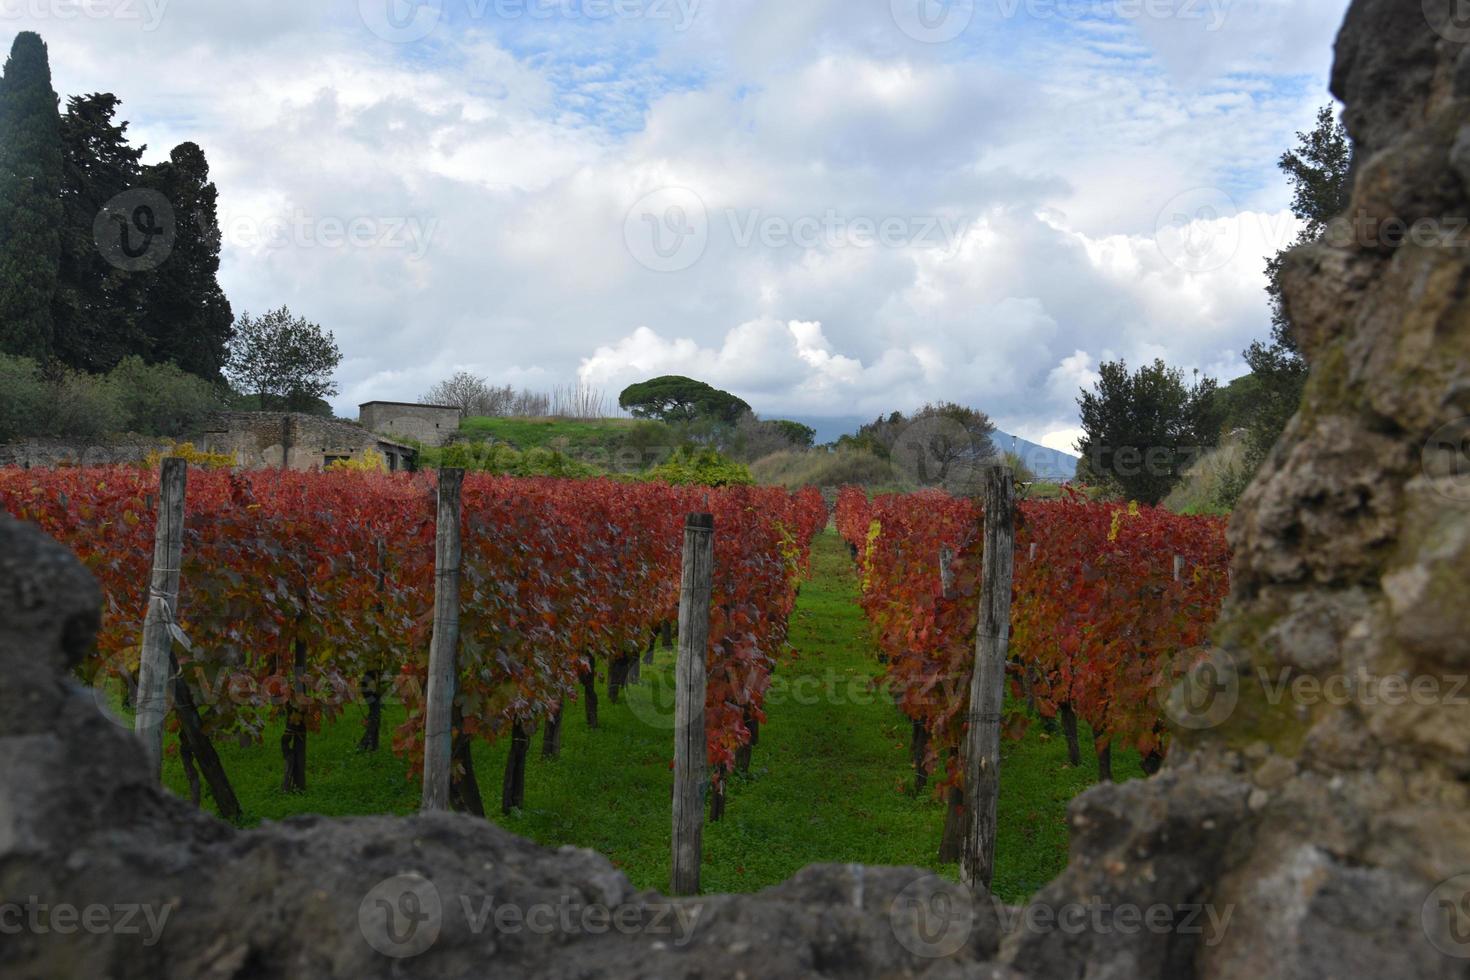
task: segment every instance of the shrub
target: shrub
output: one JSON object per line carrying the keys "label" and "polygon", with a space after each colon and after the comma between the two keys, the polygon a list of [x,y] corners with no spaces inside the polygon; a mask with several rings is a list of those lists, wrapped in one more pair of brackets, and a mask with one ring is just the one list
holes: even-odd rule
{"label": "shrub", "polygon": [[116,388],[106,378],[73,371],[67,371],[49,385],[51,403],[48,407],[48,415],[37,434],[72,440],[99,440],[124,429],[127,418]]}
{"label": "shrub", "polygon": [[364,451],[360,458],[338,460],[330,464],[326,468],[330,473],[339,471],[354,472],[387,473],[388,469],[386,457],[372,448]]}
{"label": "shrub", "polygon": [[149,436],[179,437],[199,432],[208,415],[223,408],[225,404],[224,393],[214,385],[171,364],[148,365],[135,356],[124,359],[107,377],[107,381],[115,390],[117,400],[125,417],[123,425],[130,431]]}
{"label": "shrub", "polygon": [[25,436],[38,434],[43,427],[50,408],[51,395],[49,387],[39,374],[35,362],[27,358],[0,355],[0,442],[8,442]]}
{"label": "shrub", "polygon": [[192,443],[186,442],[157,450],[147,455],[141,465],[145,470],[157,471],[164,458],[182,458],[192,466],[213,470],[233,468],[237,463],[236,455],[228,453],[216,453],[197,449]]}
{"label": "shrub", "polygon": [[712,449],[700,449],[680,448],[667,461],[649,471],[645,478],[650,481],[668,483],[674,485],[696,485],[716,487],[739,485],[750,485],[755,482],[748,468],[741,464],[730,461]]}
{"label": "shrub", "polygon": [[898,479],[893,466],[889,462],[866,450],[846,450],[828,451],[819,449],[810,451],[786,451],[774,453],[752,464],[751,473],[762,484],[780,486],[795,490],[807,487],[830,487],[853,485],[882,490],[898,488]]}

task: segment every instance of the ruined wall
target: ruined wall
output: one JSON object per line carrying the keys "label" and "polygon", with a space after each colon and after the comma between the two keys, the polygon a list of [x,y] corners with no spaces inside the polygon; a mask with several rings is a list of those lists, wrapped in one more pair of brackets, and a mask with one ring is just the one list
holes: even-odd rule
{"label": "ruined wall", "polygon": [[299,413],[267,413],[233,412],[218,414],[212,418],[198,445],[208,451],[235,455],[241,466],[251,469],[282,468],[304,471],[323,468],[333,460],[343,458],[360,459],[368,449],[384,454],[393,470],[408,469],[417,455],[410,447],[378,436],[358,425]]}
{"label": "ruined wall", "polygon": [[0,467],[37,468],[70,467],[93,467],[141,463],[149,454],[169,445],[169,441],[138,437],[131,440],[125,439],[102,444],[61,440],[44,440],[34,439],[0,446]]}
{"label": "ruined wall", "polygon": [[458,430],[461,418],[459,409],[449,407],[383,402],[370,402],[360,406],[360,422],[368,430],[401,439],[411,439],[433,447],[443,446]]}
{"label": "ruined wall", "polygon": [[[674,900],[634,892],[605,859],[576,849],[543,850],[480,820],[447,815],[331,821],[304,817],[240,833],[149,787],[138,743],[65,676],[93,642],[101,597],[80,564],[37,533],[0,518],[0,900],[110,910],[140,906],[165,923],[159,934],[33,927],[0,937],[0,973],[7,977],[811,977],[1244,978],[1248,977],[1470,977],[1470,709],[1462,683],[1470,663],[1470,474],[1464,467],[1470,391],[1470,250],[1450,233],[1390,246],[1363,226],[1390,218],[1451,232],[1470,214],[1470,55],[1446,0],[1356,0],[1339,42],[1335,84],[1359,151],[1351,225],[1290,261],[1286,300],[1315,367],[1303,408],[1243,501],[1231,532],[1237,555],[1234,592],[1208,660],[1165,704],[1180,734],[1159,777],[1090,791],[1074,803],[1071,864],[1022,911],[964,898],[919,870],[816,867],[761,895]],[[604,913],[550,930],[476,923],[467,912],[486,899],[513,910],[570,907]]]}

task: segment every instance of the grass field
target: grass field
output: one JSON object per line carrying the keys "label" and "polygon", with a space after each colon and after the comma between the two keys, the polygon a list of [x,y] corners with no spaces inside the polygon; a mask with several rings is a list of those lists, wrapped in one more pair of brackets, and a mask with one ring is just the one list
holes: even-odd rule
{"label": "grass field", "polygon": [[[703,880],[707,891],[749,892],[775,883],[814,861],[915,865],[957,873],[935,862],[945,808],[928,794],[918,798],[901,791],[909,776],[907,723],[871,682],[879,670],[856,599],[857,579],[838,536],[828,531],[815,542],[812,580],[804,586],[792,626],[793,657],[782,663],[749,776],[732,777],[725,820],[706,826]],[[477,775],[491,820],[544,844],[588,846],[607,854],[640,887],[666,889],[669,877],[672,732],[657,721],[666,714],[655,703],[672,682],[673,652],[658,650],[656,666],[643,668],[643,681],[614,706],[600,689],[600,730],[588,731],[580,704],[568,705],[561,759],[543,761],[538,737],[528,763],[525,811],[501,815],[498,794],[509,741],[475,747]],[[403,715],[394,708],[384,713],[384,749],[373,756],[356,753],[363,710],[353,705],[339,722],[309,739],[307,792],[288,796],[281,793],[280,728],[269,729],[262,746],[220,745],[221,755],[251,823],[301,813],[344,815],[414,812],[420,786],[406,777],[407,767],[387,749],[388,737]],[[1024,899],[1057,873],[1067,861],[1066,805],[1096,776],[1088,757],[1080,769],[1067,765],[1064,741],[1034,724],[1024,740],[1004,745],[995,892],[1010,902]],[[1136,753],[1116,753],[1114,767],[1119,779],[1142,776]],[[187,793],[182,768],[174,756],[166,764],[165,781],[175,792]]]}
{"label": "grass field", "polygon": [[632,429],[643,423],[633,419],[582,420],[545,418],[499,418],[477,417],[464,420],[461,424],[461,432],[473,439],[492,439],[508,442],[523,450],[542,447],[555,448],[562,446],[573,448],[598,447],[615,448],[622,445]]}

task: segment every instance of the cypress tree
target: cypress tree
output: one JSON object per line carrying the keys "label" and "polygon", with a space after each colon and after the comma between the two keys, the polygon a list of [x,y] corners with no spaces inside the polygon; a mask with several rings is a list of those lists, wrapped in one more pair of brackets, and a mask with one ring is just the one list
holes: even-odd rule
{"label": "cypress tree", "polygon": [[63,169],[62,202],[64,216],[59,288],[55,305],[55,358],[71,367],[94,372],[108,372],[128,355],[150,358],[150,341],[142,325],[148,273],[126,269],[108,260],[98,241],[97,221],[103,210],[140,181],[140,159],[146,147],[130,147],[127,138],[127,122],[113,123],[120,101],[112,94],[102,93],[68,99],[68,110],[62,120]]}
{"label": "cypress tree", "polygon": [[173,361],[183,370],[213,380],[221,379],[233,330],[233,311],[218,282],[221,238],[217,211],[217,188],[209,180],[209,166],[203,150],[192,142],[175,147],[168,162],[144,168],[142,185],[162,195],[172,205],[175,233],[170,255],[151,275],[145,321],[150,332],[153,361]]}
{"label": "cypress tree", "polygon": [[47,49],[39,35],[27,31],[17,35],[0,79],[0,352],[39,358],[49,356],[53,335],[53,305],[57,292],[60,258],[62,152],[58,100],[52,85]]}

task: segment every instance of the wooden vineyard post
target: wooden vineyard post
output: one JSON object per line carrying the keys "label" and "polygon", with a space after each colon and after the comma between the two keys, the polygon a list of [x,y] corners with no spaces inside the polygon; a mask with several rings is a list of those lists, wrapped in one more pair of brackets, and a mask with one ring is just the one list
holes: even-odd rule
{"label": "wooden vineyard post", "polygon": [[151,778],[161,783],[164,727],[167,714],[172,646],[178,629],[175,618],[177,612],[188,462],[181,458],[166,458],[162,462],[153,558],[143,635],[135,720],[135,733],[144,741]]}
{"label": "wooden vineyard post", "polygon": [[1173,579],[1176,583],[1182,582],[1186,565],[1186,559],[1181,555],[1175,555],[1173,559]]}
{"label": "wooden vineyard post", "polygon": [[435,605],[428,674],[425,740],[425,757],[421,808],[426,811],[445,811],[449,809],[453,750],[453,705],[457,675],[457,652],[459,639],[461,541],[461,492],[465,470],[452,468],[440,470],[437,507],[435,567]]}
{"label": "wooden vineyard post", "polygon": [[[910,754],[914,777],[913,791],[916,796],[920,795],[926,787],[929,774],[927,756],[930,740],[930,735],[925,721],[921,719],[911,719],[911,739]],[[952,566],[954,559],[954,551],[948,546],[941,546],[939,553],[939,570],[941,589],[941,597],[946,600],[951,598],[954,586],[954,575]],[[927,696],[932,697],[934,693],[930,692]]]}
{"label": "wooden vineyard post", "polygon": [[709,785],[705,725],[706,668],[713,572],[713,515],[692,513],[687,519],[684,536],[676,672],[675,745],[671,892],[675,895],[699,894],[705,796]]}
{"label": "wooden vineyard post", "polygon": [[997,808],[999,790],[1000,736],[1010,624],[1015,536],[1014,475],[1005,466],[992,466],[986,473],[984,500],[984,536],[980,606],[976,645],[976,666],[971,680],[969,713],[964,755],[967,833],[960,873],[974,892],[989,891],[994,869]]}

